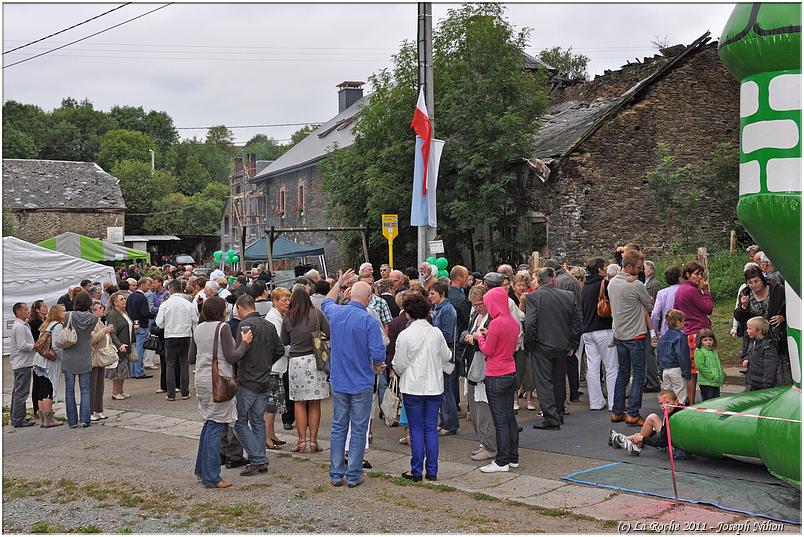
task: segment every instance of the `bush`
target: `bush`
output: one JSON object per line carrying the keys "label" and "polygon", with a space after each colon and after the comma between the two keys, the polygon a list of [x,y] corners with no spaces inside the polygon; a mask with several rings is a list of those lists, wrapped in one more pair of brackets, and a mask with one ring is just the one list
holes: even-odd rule
{"label": "bush", "polygon": [[[715,303],[730,299],[734,300],[740,285],[744,282],[743,273],[743,268],[748,258],[739,250],[733,253],[727,251],[710,253],[708,262],[710,289]],[[665,258],[650,259],[656,264],[656,274],[660,282],[666,286],[663,275],[665,269],[672,264],[682,265],[688,261],[697,260],[697,252],[683,255],[677,255]]]}

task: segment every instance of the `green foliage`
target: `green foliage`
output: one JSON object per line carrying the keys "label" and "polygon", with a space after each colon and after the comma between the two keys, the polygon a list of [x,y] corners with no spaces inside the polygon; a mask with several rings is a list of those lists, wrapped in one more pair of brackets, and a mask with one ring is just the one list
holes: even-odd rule
{"label": "green foliage", "polygon": [[264,134],[257,134],[247,142],[242,151],[242,155],[255,154],[258,160],[277,160],[290,146],[281,145],[273,138],[269,138]]}
{"label": "green foliage", "polygon": [[658,142],[656,147],[657,165],[646,174],[654,201],[661,219],[668,222],[674,222],[681,245],[685,248],[692,246],[695,239],[693,231],[695,229],[698,216],[693,208],[697,206],[702,198],[704,193],[701,188],[693,184],[692,177],[694,170],[692,165],[680,166],[665,142]]}
{"label": "green foliage", "polygon": [[[503,8],[495,4],[478,4],[451,10],[434,33],[435,136],[446,141],[439,172],[439,231],[449,250],[456,251],[468,244],[470,231],[481,223],[497,228],[526,209],[517,193],[510,163],[530,153],[533,133],[537,130],[537,119],[548,104],[543,76],[525,71],[523,53],[529,32],[515,31],[503,17]],[[415,137],[410,124],[417,96],[417,58],[414,43],[404,42],[393,58],[393,67],[372,75],[369,80],[375,91],[355,124],[355,143],[345,150],[332,152],[322,165],[331,216],[344,225],[377,224],[381,213],[398,213],[401,222],[409,221]],[[400,234],[395,243],[396,263],[401,266],[416,263],[416,228],[400,225]],[[369,237],[370,258],[380,258],[386,255],[387,242],[378,234]],[[356,259],[359,243],[357,237],[344,237],[345,247]],[[511,248],[515,239],[500,237],[497,242],[501,248]]]}
{"label": "green foliage", "polygon": [[231,130],[222,125],[209,127],[206,139],[207,144],[215,145],[225,150],[230,153],[233,153],[234,149],[233,143],[234,139],[234,135]]}
{"label": "green foliage", "polygon": [[14,219],[12,217],[10,209],[6,208],[2,208],[2,236],[15,236],[16,231],[16,227]]}
{"label": "green foliage", "polygon": [[145,216],[140,214],[154,212],[156,204],[176,190],[176,178],[163,170],[158,170],[152,175],[149,163],[128,160],[124,160],[112,167],[111,174],[120,180],[120,187],[127,206],[125,233],[142,233]]}
{"label": "green foliage", "polygon": [[[742,275],[744,265],[747,261],[747,257],[740,252],[718,251],[720,252],[710,252],[708,262],[710,289],[714,301],[716,302],[728,299],[735,300],[740,286],[745,281]],[[674,255],[657,259],[649,258],[656,263],[656,276],[665,285],[663,274],[667,267],[673,264],[682,265],[687,262],[697,260],[697,253],[689,250],[689,253]]]}
{"label": "green foliage", "polygon": [[144,223],[144,229],[147,233],[162,234],[166,233],[177,234],[213,234],[219,232],[223,209],[228,192],[228,187],[215,182],[211,182],[201,191],[191,196],[187,196],[179,192],[173,192],[155,202],[153,208],[158,214],[147,217]]}
{"label": "green foliage", "polygon": [[[62,101],[61,107],[54,110],[50,115],[52,123],[70,126],[61,128],[62,140],[69,142],[63,147],[57,143],[48,144],[55,156],[42,157],[63,160],[91,161],[99,148],[99,137],[106,132],[116,127],[114,120],[104,112],[95,110],[92,104],[88,99],[78,102],[71,98],[67,98]],[[70,138],[64,140],[65,133],[70,133]],[[60,153],[61,149],[65,153]]]}
{"label": "green foliage", "polygon": [[160,151],[165,151],[178,140],[178,135],[173,125],[173,121],[167,113],[163,112],[150,111],[146,114],[142,107],[122,106],[114,106],[109,113],[110,117],[116,122],[118,129],[132,130],[141,132],[148,135],[156,144]]}
{"label": "green foliage", "polygon": [[308,135],[314,131],[314,127],[310,125],[306,125],[292,134],[291,138],[291,142],[288,148],[298,143],[302,140]]}
{"label": "green foliage", "polygon": [[105,170],[111,170],[119,161],[128,160],[146,162],[150,163],[150,150],[156,150],[154,142],[148,135],[137,131],[127,130],[111,130],[102,135],[100,139],[100,147],[95,157],[95,161]]}
{"label": "green foliage", "polygon": [[3,128],[3,141],[2,145],[4,158],[21,159],[33,159],[37,158],[39,152],[31,136],[13,127]]}
{"label": "green foliage", "polygon": [[586,80],[589,78],[588,71],[588,65],[590,58],[582,54],[574,54],[571,47],[565,50],[560,47],[556,46],[551,48],[541,50],[538,55],[539,59],[556,68],[557,72],[560,76],[574,80]]}
{"label": "green foliage", "polygon": [[[178,177],[178,188],[179,192],[187,196],[191,196],[200,191],[213,180],[208,169],[204,167],[198,154],[190,154],[187,159],[184,167],[181,171]],[[218,185],[223,186],[219,182]]]}

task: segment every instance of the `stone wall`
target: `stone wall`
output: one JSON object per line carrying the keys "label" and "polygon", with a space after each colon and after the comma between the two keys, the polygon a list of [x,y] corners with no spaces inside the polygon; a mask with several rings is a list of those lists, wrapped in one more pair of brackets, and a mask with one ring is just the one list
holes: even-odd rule
{"label": "stone wall", "polygon": [[[295,228],[304,227],[317,228],[334,226],[325,216],[327,202],[323,189],[323,176],[315,165],[306,168],[271,178],[264,182],[267,199],[267,223],[265,228],[276,227]],[[323,247],[325,252],[327,267],[330,273],[336,273],[342,263],[342,254],[339,240],[340,234],[330,233],[283,233],[282,237],[306,244]],[[286,210],[284,216],[279,214],[279,191],[284,186]],[[299,210],[299,184],[304,184],[304,211]],[[296,263],[290,263],[290,269]],[[316,262],[308,258],[308,262]]]}
{"label": "stone wall", "polygon": [[[739,85],[719,62],[716,46],[708,46],[699,52],[694,53],[644,92],[642,96],[612,117],[571,155],[556,167],[546,183],[530,177],[532,210],[543,212],[549,219],[549,248],[552,255],[569,256],[571,262],[578,264],[593,255],[609,256],[616,245],[631,241],[641,245],[650,253],[666,252],[673,243],[680,240],[678,226],[671,222],[663,222],[656,209],[646,175],[657,163],[655,152],[657,142],[666,142],[680,165],[705,163],[717,145],[726,141],[735,147],[734,159],[738,159],[739,115]],[[706,215],[696,230],[695,241],[711,247],[715,242],[726,243],[734,216],[734,208],[720,211],[712,198],[705,199],[698,206],[689,206],[689,214]]]}
{"label": "stone wall", "polygon": [[125,221],[124,211],[114,212],[70,212],[39,210],[21,210],[11,209],[11,215],[16,229],[15,236],[31,243],[37,243],[54,236],[66,232],[72,232],[91,237],[105,240],[107,236],[107,227],[124,227]]}

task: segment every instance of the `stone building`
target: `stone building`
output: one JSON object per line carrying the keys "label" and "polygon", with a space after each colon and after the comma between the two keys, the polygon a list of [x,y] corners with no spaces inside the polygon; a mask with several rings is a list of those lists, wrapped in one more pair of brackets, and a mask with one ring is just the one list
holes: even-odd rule
{"label": "stone building", "polygon": [[108,227],[124,228],[126,206],[117,179],[92,162],[76,162],[26,159],[3,159],[2,189],[3,193],[3,208],[9,210],[16,229],[16,236],[33,244],[67,231],[106,240]]}
{"label": "stone building", "polygon": [[[254,228],[255,234],[254,239],[265,236],[265,229],[273,226],[277,228],[317,228],[334,226],[326,216],[327,198],[323,190],[323,176],[318,165],[332,149],[348,147],[354,143],[353,122],[371,96],[363,96],[363,82],[346,81],[338,85],[338,114],[320,126],[276,160],[260,170],[248,181],[259,195],[264,210],[262,223]],[[282,237],[312,246],[323,247],[329,268],[339,267],[341,262],[341,249],[336,237],[318,233],[285,233]]]}
{"label": "stone building", "polygon": [[266,200],[263,187],[249,181],[274,161],[267,160],[257,160],[255,154],[248,154],[244,163],[243,156],[234,156],[233,169],[229,179],[230,194],[225,203],[223,214],[221,230],[221,250],[226,251],[231,248],[239,251],[243,231],[245,228],[245,243],[249,244],[261,236],[261,230],[266,222]]}
{"label": "stone building", "polygon": [[[521,254],[521,261],[532,251],[569,258],[575,265],[594,255],[608,257],[616,246],[630,241],[642,245],[650,254],[663,252],[680,239],[678,225],[663,220],[656,207],[646,174],[657,165],[656,148],[659,142],[666,143],[679,165],[704,164],[719,144],[726,143],[734,146],[734,158],[738,160],[739,118],[739,86],[719,61],[716,42],[710,42],[708,32],[688,46],[678,45],[643,61],[629,64],[591,80],[555,88],[550,106],[536,135],[536,150],[518,170],[518,185],[528,196],[529,211],[524,222],[511,228],[510,233],[525,233],[529,246]],[[704,214],[693,234],[700,245],[725,244],[734,220],[734,208],[724,208],[712,198],[718,194],[709,192],[683,216]],[[683,190],[691,185],[679,184]]]}

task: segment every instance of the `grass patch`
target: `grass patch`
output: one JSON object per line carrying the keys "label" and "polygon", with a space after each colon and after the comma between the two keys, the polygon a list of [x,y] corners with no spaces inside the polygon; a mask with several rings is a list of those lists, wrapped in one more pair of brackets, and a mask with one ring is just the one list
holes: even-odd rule
{"label": "grass patch", "polygon": [[190,513],[191,517],[203,523],[205,527],[211,530],[215,530],[220,526],[232,526],[242,529],[246,529],[250,526],[249,522],[253,522],[253,525],[259,525],[263,523],[260,509],[254,502],[244,502],[232,504],[225,504],[206,502],[193,505],[190,509]]}
{"label": "grass patch", "polygon": [[299,491],[298,491],[294,494],[294,498],[297,499],[303,500],[308,498],[307,494],[305,491],[301,490]]}
{"label": "grass patch", "polygon": [[312,490],[315,493],[321,493],[325,492],[330,488],[326,485],[321,484],[314,486]]}
{"label": "grass patch", "polygon": [[91,525],[77,527],[71,532],[82,533],[103,533],[103,530],[99,527],[93,524],[89,524]]}
{"label": "grass patch", "polygon": [[133,527],[132,529],[129,525],[118,530],[116,533],[121,534],[132,534],[133,532]]}
{"label": "grass patch", "polygon": [[36,497],[41,496],[47,493],[46,486],[50,484],[48,481],[28,481],[10,478],[3,479],[3,496],[5,501],[12,501],[16,499],[30,497]]}
{"label": "grass patch", "polygon": [[62,526],[57,524],[51,524],[45,521],[38,521],[31,525],[30,532],[34,534],[51,533],[64,533],[66,529]]}
{"label": "grass patch", "polygon": [[499,498],[493,496],[485,493],[479,492],[475,492],[470,494],[475,500],[484,501],[499,501]]}
{"label": "grass patch", "polygon": [[384,472],[374,471],[368,471],[367,473],[366,471],[366,476],[370,478],[384,478],[389,477]]}

